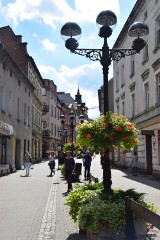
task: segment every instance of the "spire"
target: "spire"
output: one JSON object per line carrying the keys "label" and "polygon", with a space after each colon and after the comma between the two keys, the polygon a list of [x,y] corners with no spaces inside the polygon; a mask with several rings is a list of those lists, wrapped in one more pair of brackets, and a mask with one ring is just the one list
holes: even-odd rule
{"label": "spire", "polygon": [[78,85],[77,95],[76,93],[75,98],[75,102],[77,102],[79,104],[83,103],[82,102],[82,97],[81,99],[82,95],[80,94],[79,87]]}

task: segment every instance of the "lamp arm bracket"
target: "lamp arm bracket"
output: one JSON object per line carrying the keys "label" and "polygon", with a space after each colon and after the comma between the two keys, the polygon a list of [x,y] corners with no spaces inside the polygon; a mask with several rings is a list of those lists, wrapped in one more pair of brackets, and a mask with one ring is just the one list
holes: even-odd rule
{"label": "lamp arm bracket", "polygon": [[118,61],[121,60],[121,59],[126,57],[127,56],[134,55],[132,54],[137,54],[137,51],[134,49],[111,49],[109,50],[110,54],[110,58],[114,61]]}
{"label": "lamp arm bracket", "polygon": [[77,49],[73,52],[76,54],[87,57],[88,58],[93,61],[101,61],[102,56],[101,51],[102,53],[102,49]]}
{"label": "lamp arm bracket", "polygon": [[[100,61],[101,63],[102,57],[102,51],[104,50],[100,49],[83,49],[79,48],[77,49],[72,53],[87,57],[88,58],[93,61]],[[127,56],[134,55],[132,54],[137,54],[138,52],[134,49],[120,49],[112,48],[114,49],[109,49],[109,59],[114,61],[118,61]]]}

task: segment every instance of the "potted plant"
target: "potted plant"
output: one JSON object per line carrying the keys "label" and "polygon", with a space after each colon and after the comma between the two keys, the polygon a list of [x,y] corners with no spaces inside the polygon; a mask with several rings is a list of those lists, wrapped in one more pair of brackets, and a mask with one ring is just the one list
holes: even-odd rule
{"label": "potted plant", "polygon": [[[74,189],[70,193],[66,200],[66,205],[70,206],[70,210],[69,213],[74,221],[78,221],[80,228],[86,230],[89,237],[89,239],[98,239],[99,235],[105,232],[105,236],[112,237],[116,235],[122,235],[123,237],[126,222],[125,207],[125,200],[126,196],[128,196],[141,204],[146,207],[153,211],[157,211],[156,210],[155,206],[146,199],[144,193],[138,193],[133,189],[129,189],[125,191],[121,189],[114,189],[114,194],[110,195],[103,194],[101,191],[102,187],[102,183],[94,184],[76,185]],[[134,215],[135,220],[139,216]]]}
{"label": "potted plant", "polygon": [[120,115],[113,113],[109,112],[105,114],[107,115],[102,115],[97,119],[91,122],[85,122],[77,125],[76,130],[78,135],[77,136],[77,141],[83,148],[83,146],[87,146],[91,150],[94,152],[103,152],[107,150],[105,149],[109,149],[117,147],[124,149],[133,149],[138,143],[137,133],[138,131],[134,124],[130,122],[127,118],[122,115]]}

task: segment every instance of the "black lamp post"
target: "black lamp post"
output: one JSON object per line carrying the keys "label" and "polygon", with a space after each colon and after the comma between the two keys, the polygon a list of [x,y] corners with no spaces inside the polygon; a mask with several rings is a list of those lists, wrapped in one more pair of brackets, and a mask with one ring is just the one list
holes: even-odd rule
{"label": "black lamp post", "polygon": [[[69,22],[63,25],[61,29],[61,33],[62,37],[65,41],[65,47],[73,53],[86,57],[93,61],[98,61],[101,63],[103,71],[104,98],[104,114],[109,111],[108,86],[108,75],[109,67],[112,61],[118,61],[127,56],[139,53],[143,49],[147,42],[142,38],[150,32],[147,25],[143,23],[139,22],[133,23],[130,27],[128,31],[128,36],[135,38],[132,44],[132,48],[128,49],[113,49],[115,48],[109,49],[108,45],[107,40],[112,34],[112,27],[116,26],[117,20],[117,16],[111,11],[107,10],[99,13],[96,20],[97,24],[100,25],[100,30],[98,35],[104,39],[104,43],[101,49],[84,49],[78,48],[79,45],[78,40],[81,34],[81,29],[78,24],[73,22]],[[103,169],[103,178],[104,192],[108,193],[112,193],[111,184],[112,186],[111,176],[111,172],[109,158],[109,150],[107,150],[105,155],[105,159]]]}

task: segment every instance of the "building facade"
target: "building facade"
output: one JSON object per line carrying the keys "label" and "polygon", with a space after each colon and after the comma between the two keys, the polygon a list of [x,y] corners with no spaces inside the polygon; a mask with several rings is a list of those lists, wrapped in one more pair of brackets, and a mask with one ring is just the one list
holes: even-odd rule
{"label": "building facade", "polygon": [[23,163],[24,152],[31,149],[32,123],[32,116],[31,112],[32,104],[32,98],[34,87],[28,80],[28,79],[10,55],[4,45],[1,42],[0,61],[0,174],[11,172],[16,170],[20,168]]}
{"label": "building facade", "polygon": [[[0,38],[3,45],[11,57],[17,65],[28,80],[28,84],[29,84],[33,85],[35,90],[34,91],[32,98],[32,105],[28,110],[32,115],[30,126],[32,129],[32,140],[28,142],[24,140],[23,154],[21,161],[24,158],[25,150],[29,149],[32,156],[33,162],[37,162],[41,160],[42,158],[42,133],[41,128],[42,110],[41,95],[43,84],[43,80],[35,63],[32,57],[30,57],[27,51],[27,44],[26,42],[22,42],[22,36],[20,35],[16,35],[10,27],[11,26],[6,26],[1,28],[0,29]],[[19,101],[18,105],[21,105],[20,99]],[[23,132],[25,132],[25,128],[24,127]],[[27,104],[26,107],[27,109]]]}
{"label": "building facade", "polygon": [[[127,35],[127,32],[131,24],[138,21],[146,23],[149,28],[149,34],[147,43],[143,50],[138,54],[126,57],[117,62],[114,62],[113,66],[114,70],[114,111],[124,115],[137,125],[139,132],[139,145],[137,149],[139,162],[139,168],[143,169],[147,174],[160,175],[160,0],[137,0],[137,1],[125,24],[116,41],[113,48],[131,48],[131,42]],[[124,154],[120,151],[118,152],[117,159],[120,163],[129,165],[131,161],[132,152]]]}
{"label": "building facade", "polygon": [[62,108],[61,103],[57,96],[57,87],[52,80],[46,79],[44,79],[44,83],[45,83],[42,96],[42,98],[41,96],[43,108],[42,123],[42,128],[43,140],[42,145],[43,157],[47,157],[49,151],[56,151],[57,153],[58,147],[61,143],[60,131],[61,127],[60,117],[61,111]]}

